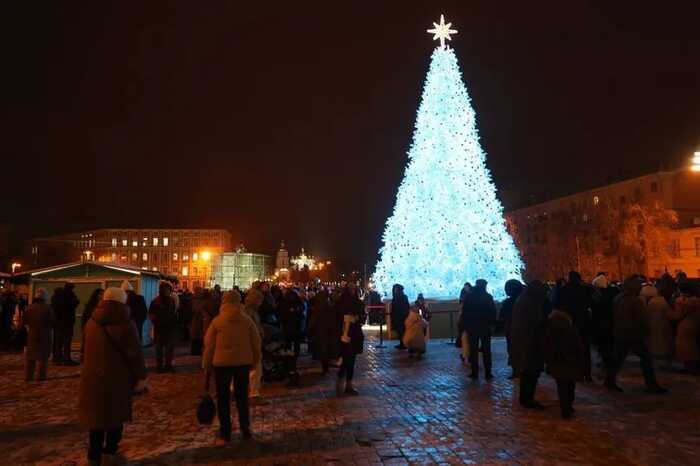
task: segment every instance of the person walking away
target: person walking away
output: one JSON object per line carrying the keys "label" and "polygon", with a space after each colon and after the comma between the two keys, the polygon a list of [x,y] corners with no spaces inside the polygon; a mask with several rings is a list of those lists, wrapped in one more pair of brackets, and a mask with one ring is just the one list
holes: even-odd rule
{"label": "person walking away", "polygon": [[54,295],[55,303],[52,299],[52,305],[56,317],[54,351],[54,363],[71,366],[80,364],[72,359],[71,354],[71,348],[76,315],[76,309],[80,302],[74,292],[74,283],[66,283],[63,288],[62,292],[56,291]]}
{"label": "person walking away", "polygon": [[53,311],[48,302],[48,293],[45,289],[41,288],[36,291],[33,303],[23,315],[21,324],[26,327],[28,332],[27,339],[27,345],[25,349],[25,381],[30,382],[34,380],[35,372],[38,365],[38,381],[45,381],[47,378],[47,372],[48,360],[51,353],[51,332],[54,322],[54,316]]}
{"label": "person walking away", "polygon": [[403,343],[403,338],[405,330],[405,321],[408,316],[410,305],[407,297],[404,292],[404,287],[399,284],[395,284],[392,289],[391,316],[390,314],[392,330],[396,332],[399,343],[396,348],[401,350],[406,349],[405,345]]}
{"label": "person walking away", "polygon": [[671,358],[673,351],[673,337],[672,328],[669,319],[673,313],[671,308],[665,298],[660,295],[655,286],[644,286],[641,294],[645,304],[647,317],[649,325],[649,335],[647,345],[656,371],[662,364],[665,368],[671,368]]}
{"label": "person walking away", "polygon": [[359,394],[357,390],[353,387],[353,383],[355,364],[357,355],[363,353],[364,341],[364,335],[361,327],[365,323],[366,317],[362,303],[357,294],[357,290],[351,282],[343,291],[338,304],[338,309],[342,312],[343,318],[341,341],[341,353],[342,360],[337,379],[336,392],[339,397],[343,394],[355,396]]}
{"label": "person walking away", "polygon": [[460,358],[463,364],[468,363],[470,351],[468,335],[462,325],[463,319],[463,305],[466,298],[473,288],[470,282],[466,282],[460,292],[459,305],[459,312],[457,321],[458,335],[455,345],[461,348]]}
{"label": "person walking away", "polygon": [[649,337],[649,323],[645,307],[639,296],[641,289],[641,283],[637,277],[628,277],[623,284],[623,291],[616,299],[614,306],[614,364],[608,369],[606,378],[605,387],[612,391],[623,391],[616,383],[617,375],[630,351],[636,354],[639,358],[648,393],[659,394],[667,393],[666,389],[659,386],[655,376],[652,360],[646,343]]}
{"label": "person walking away", "polygon": [[573,320],[570,314],[560,309],[556,309],[549,315],[547,329],[546,360],[547,373],[551,375],[556,381],[559,400],[561,417],[565,419],[571,418],[574,412],[573,403],[574,404],[576,383],[583,380],[585,367],[583,344],[573,324]]}
{"label": "person walking away", "polygon": [[614,334],[613,330],[614,312],[614,301],[619,292],[617,287],[609,283],[607,278],[603,273],[599,273],[592,282],[593,288],[591,307],[591,319],[592,341],[597,347],[600,358],[602,361],[604,370],[614,365]]}
{"label": "person walking away", "polygon": [[190,342],[190,326],[193,316],[193,298],[192,294],[186,288],[181,294],[178,314],[182,328],[182,340],[186,342]]}
{"label": "person walking away", "polygon": [[700,375],[700,350],[698,347],[698,336],[700,332],[700,298],[698,298],[697,288],[687,281],[682,281],[679,285],[680,296],[676,299],[674,309],[674,315],[679,321],[677,329],[676,344],[676,354],[679,360],[683,363],[685,371],[691,374]]}
{"label": "person walking away", "polygon": [[421,315],[420,309],[414,306],[410,310],[409,315],[406,319],[405,324],[405,331],[403,341],[404,345],[408,348],[409,357],[413,357],[415,353],[419,359],[426,351],[426,341],[425,334],[428,324],[426,320]]}
{"label": "person walking away", "polygon": [[340,342],[336,324],[336,316],[330,303],[328,291],[323,289],[314,296],[311,302],[311,308],[309,320],[309,330],[313,343],[313,358],[321,362],[322,372],[325,374],[329,372],[331,361],[338,358]]}
{"label": "person walking away", "polygon": [[[505,291],[507,298],[502,302],[499,314],[499,318],[504,322],[504,333],[506,338],[508,358],[508,365],[512,367],[512,347],[511,336],[512,314],[515,302],[524,289],[524,285],[518,280],[514,279],[510,279],[505,284]],[[517,373],[513,369],[509,379],[513,379],[517,378]]]}
{"label": "person walking away", "polygon": [[568,282],[560,289],[555,302],[559,302],[567,311],[571,316],[573,320],[573,324],[580,337],[584,350],[584,381],[592,383],[591,350],[591,321],[592,289],[588,286],[584,284],[579,273],[575,271],[570,271],[568,278]]}
{"label": "person walking away", "polygon": [[156,357],[156,368],[158,373],[169,372],[174,372],[173,362],[175,341],[177,326],[176,306],[174,301],[171,296],[172,290],[170,283],[162,281],[159,287],[159,294],[151,303],[149,309],[149,318],[153,326]]}
{"label": "person walking away", "polygon": [[143,346],[143,329],[148,313],[148,311],[145,300],[143,296],[135,292],[132,283],[127,280],[124,280],[121,285],[121,289],[125,291],[127,295],[127,302],[126,304],[129,309],[129,314],[130,318],[134,323],[136,327],[139,339],[139,343]]}
{"label": "person walking away", "polygon": [[127,295],[121,288],[111,287],[104,291],[103,299],[98,305],[85,327],[85,357],[80,381],[78,405],[78,418],[80,426],[89,432],[88,465],[126,464],[125,458],[119,454],[119,446],[123,433],[123,423],[132,421],[132,393],[141,391],[141,387],[145,386],[146,372],[140,343],[135,324],[129,319],[128,310],[126,305]]}
{"label": "person walking away", "polygon": [[204,318],[205,298],[204,291],[199,287],[194,288],[194,294],[192,302],[193,310],[193,315],[190,324],[190,354],[194,356],[201,356],[202,354],[203,341],[205,333],[204,330]]}
{"label": "person walking away", "polygon": [[[254,322],[259,336],[262,342],[264,332],[258,310],[263,301],[263,296],[261,292],[255,289],[250,289],[245,297],[244,313]],[[259,399],[263,372],[262,365],[262,356],[254,362],[249,375],[249,385],[250,397],[255,400]]]}
{"label": "person walking away", "polygon": [[539,377],[544,367],[544,353],[543,342],[545,335],[547,320],[551,307],[550,303],[547,298],[547,288],[541,281],[533,281],[528,284],[516,301],[513,310],[511,332],[513,357],[512,358],[513,370],[520,375],[520,385],[519,402],[522,407],[530,409],[544,409],[543,405],[536,401],[534,397]]}
{"label": "person walking away", "polygon": [[102,288],[96,288],[91,294],[89,299],[84,308],[81,318],[81,338],[80,357],[81,363],[84,359],[85,330],[85,326],[91,317],[100,301],[102,300],[104,291]]}
{"label": "person walking away", "polygon": [[216,445],[223,445],[231,441],[231,420],[230,413],[231,383],[233,379],[235,398],[241,435],[246,439],[251,438],[249,406],[249,373],[251,368],[261,357],[261,342],[258,330],[255,324],[243,311],[240,294],[235,291],[229,291],[222,298],[220,313],[214,318],[205,335],[203,365],[207,378],[212,371],[214,373],[217,398],[217,412],[220,426],[220,430],[216,441]]}
{"label": "person walking away", "polygon": [[485,378],[492,379],[491,334],[491,326],[495,323],[496,315],[495,305],[492,297],[487,291],[487,282],[483,279],[478,279],[472,291],[465,298],[462,311],[462,328],[467,332],[470,350],[469,361],[471,368],[470,378],[479,379],[479,353],[482,352],[483,358]]}

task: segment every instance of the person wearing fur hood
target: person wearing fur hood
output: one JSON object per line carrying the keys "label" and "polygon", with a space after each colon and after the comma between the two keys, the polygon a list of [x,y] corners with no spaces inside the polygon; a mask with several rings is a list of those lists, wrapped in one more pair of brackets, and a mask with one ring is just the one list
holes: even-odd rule
{"label": "person wearing fur hood", "polygon": [[261,359],[261,340],[257,326],[243,310],[240,294],[233,289],[223,295],[219,314],[214,318],[206,332],[204,343],[203,367],[208,374],[214,372],[217,397],[217,412],[221,429],[216,443],[222,445],[231,441],[230,392],[231,381],[234,381],[234,394],[238,413],[239,427],[244,438],[251,438],[249,408],[249,376],[251,368]]}
{"label": "person wearing fur hood", "polygon": [[414,306],[410,308],[409,314],[404,323],[405,329],[402,342],[408,349],[409,357],[413,357],[415,353],[419,358],[425,353],[426,349],[425,333],[428,325],[427,321],[421,316],[420,309]]}

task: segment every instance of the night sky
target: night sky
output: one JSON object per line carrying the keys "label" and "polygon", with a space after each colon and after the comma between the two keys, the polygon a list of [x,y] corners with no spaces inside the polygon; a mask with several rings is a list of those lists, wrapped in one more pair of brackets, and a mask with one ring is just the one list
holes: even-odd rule
{"label": "night sky", "polygon": [[100,227],[225,227],[251,250],[272,253],[284,238],[294,254],[302,245],[312,253],[332,257],[348,268],[374,265],[382,231],[402,175],[423,83],[434,43],[426,32],[443,12],[459,33],[452,39],[474,107],[488,164],[507,204],[522,203],[533,195],[540,199],[605,183],[607,179],[627,177],[682,163],[700,148],[700,6],[697,2],[551,2],[461,1],[375,2],[52,2],[3,4],[3,119],[2,156],[3,204],[0,221],[12,228],[15,239]]}

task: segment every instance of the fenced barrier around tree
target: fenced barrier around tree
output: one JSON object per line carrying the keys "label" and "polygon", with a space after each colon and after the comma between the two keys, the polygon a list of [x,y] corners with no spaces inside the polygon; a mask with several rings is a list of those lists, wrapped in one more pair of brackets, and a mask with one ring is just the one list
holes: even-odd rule
{"label": "fenced barrier around tree", "polygon": [[[456,338],[458,325],[459,305],[458,301],[437,301],[428,303],[432,316],[429,326],[430,338],[449,338],[452,342]],[[397,338],[392,333],[390,313],[391,306],[391,302],[389,301],[379,305],[369,305],[365,307],[365,311],[368,317],[367,322],[370,325],[380,326],[380,348],[385,340],[391,340]]]}

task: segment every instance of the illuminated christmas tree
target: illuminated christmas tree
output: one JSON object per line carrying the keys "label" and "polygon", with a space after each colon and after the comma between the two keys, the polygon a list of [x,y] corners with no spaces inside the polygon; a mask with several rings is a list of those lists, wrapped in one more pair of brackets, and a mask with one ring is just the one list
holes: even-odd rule
{"label": "illuminated christmas tree", "polygon": [[496,196],[496,189],[486,164],[486,159],[479,142],[475,116],[453,49],[443,43],[454,33],[441,15],[440,23],[430,30],[441,43],[433,52],[416,121],[412,145],[408,153],[408,165],[398,192],[394,210],[386,225],[374,280],[380,294],[390,295],[393,283],[402,283],[409,298],[414,299],[419,292],[428,298],[449,299],[457,297],[465,281],[475,282],[479,278],[486,279],[495,297],[504,297],[503,286],[508,279],[521,277],[522,263],[512,238],[506,228],[501,204]]}

